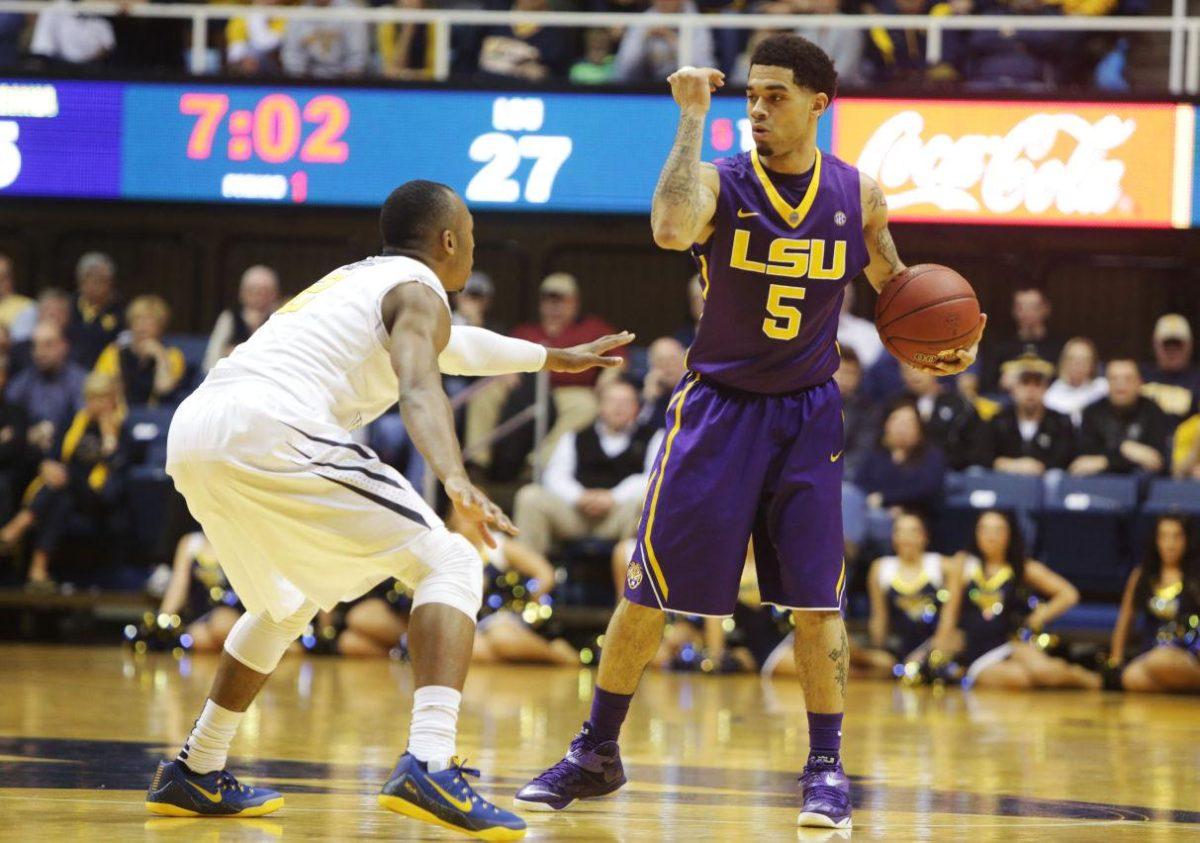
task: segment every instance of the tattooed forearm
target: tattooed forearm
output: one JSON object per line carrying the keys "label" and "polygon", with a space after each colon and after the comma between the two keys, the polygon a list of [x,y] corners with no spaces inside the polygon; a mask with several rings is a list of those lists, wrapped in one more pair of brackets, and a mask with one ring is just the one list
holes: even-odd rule
{"label": "tattooed forearm", "polygon": [[834,662],[835,676],[843,702],[845,698],[847,683],[849,649],[848,640],[844,624],[841,627],[841,642],[837,648],[829,651],[828,656]]}
{"label": "tattooed forearm", "polygon": [[703,134],[704,116],[685,113],[681,115],[674,144],[663,168],[653,198],[651,216],[651,223],[656,231],[665,226],[679,231],[694,232],[701,222],[702,205],[700,194],[702,187],[700,179],[700,153]]}

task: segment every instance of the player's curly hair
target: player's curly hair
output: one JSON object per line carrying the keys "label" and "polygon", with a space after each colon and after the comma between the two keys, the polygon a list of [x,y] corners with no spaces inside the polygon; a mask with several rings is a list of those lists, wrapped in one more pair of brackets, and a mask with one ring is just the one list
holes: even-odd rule
{"label": "player's curly hair", "polygon": [[805,38],[791,34],[781,33],[769,37],[760,42],[751,56],[750,66],[758,64],[792,69],[795,84],[819,93],[825,93],[832,102],[836,94],[837,86],[837,73],[829,56],[818,46]]}

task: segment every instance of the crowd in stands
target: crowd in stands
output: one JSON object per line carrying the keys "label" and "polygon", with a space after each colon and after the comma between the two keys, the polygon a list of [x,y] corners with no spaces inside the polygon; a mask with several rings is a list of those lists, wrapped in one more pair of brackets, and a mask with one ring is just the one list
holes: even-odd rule
{"label": "crowd in stands", "polygon": [[[841,29],[800,24],[795,30],[828,51],[846,87],[961,83],[969,87],[1045,90],[1068,86],[1124,90],[1127,41],[1114,35],[1009,29],[943,31],[941,61],[933,66],[926,60],[926,31],[887,28]],[[326,79],[430,79],[434,74],[437,24],[376,24],[350,19],[288,20],[271,13],[281,0],[254,0],[245,14],[211,27],[208,71],[253,77],[286,76]],[[678,28],[655,26],[615,26],[578,29],[520,24],[513,26],[454,26],[450,41],[452,75],[498,81],[535,82],[570,81],[578,85],[658,83],[680,65]],[[0,70],[22,64],[107,68],[138,72],[184,72],[190,39],[187,21],[137,18],[124,14],[104,19],[78,13],[70,0],[58,0],[52,8],[35,16],[0,14]],[[763,14],[810,15],[859,14],[1096,16],[1145,12],[1146,0],[687,0],[393,0],[403,9],[465,8],[486,10],[704,13],[717,24],[734,16]],[[772,29],[692,29],[691,64],[718,66],[738,85],[746,80],[749,55],[759,40],[775,30]],[[303,0],[306,6],[347,8],[388,5],[385,0]]]}
{"label": "crowd in stands", "polygon": [[[1043,628],[1091,591],[1116,606],[1116,593],[1036,562],[1024,516],[973,503],[974,530],[950,543],[935,536],[954,477],[1012,476],[1050,485],[1072,478],[1200,479],[1200,371],[1194,363],[1192,326],[1181,313],[1161,316],[1148,342],[1148,360],[1100,359],[1091,340],[1055,336],[1046,293],[1031,287],[1013,294],[1013,332],[991,331],[975,368],[956,379],[939,379],[900,364],[882,349],[872,323],[853,314],[850,291],[838,324],[842,364],[836,375],[845,406],[843,523],[851,591],[870,615],[869,639],[856,663],[863,672],[946,676],[1008,686],[1100,687],[1101,677],[1044,653]],[[170,334],[167,302],[150,294],[122,303],[114,261],[93,251],[76,262],[74,294],[50,287],[31,301],[8,258],[0,256],[0,547],[6,578],[37,593],[63,582],[114,588],[150,588],[163,594],[160,618],[186,617],[186,643],[197,649],[218,647],[239,607],[201,533],[181,531],[173,563],[137,545],[152,517],[131,494],[139,472],[156,471],[159,497],[175,497],[162,470],[170,412],[214,364],[252,334],[280,304],[280,279],[267,266],[250,266],[241,277],[238,301],[220,314],[208,339]],[[489,549],[462,523],[453,524],[480,548],[488,590],[477,659],[569,663],[594,657],[593,650],[564,640],[552,619],[555,600],[610,607],[625,578],[631,545],[672,411],[670,397],[686,371],[685,349],[705,304],[695,277],[687,282],[686,320],[674,334],[628,350],[624,369],[553,377],[548,395],[549,434],[537,449],[529,422],[498,438],[491,434],[535,401],[534,376],[499,377],[474,383],[447,378],[449,393],[467,392],[458,421],[472,472],[511,506],[522,537]],[[665,666],[707,665],[714,670],[788,671],[786,614],[757,605],[753,555],[749,548],[743,600],[731,625],[705,618],[677,622],[656,662]],[[1196,554],[1171,544],[1174,530],[1190,531],[1185,519],[1168,510],[1153,531],[1152,561],[1135,568],[1137,550],[1119,575],[1129,577],[1112,648],[1118,669],[1133,651],[1125,642],[1147,605],[1193,646],[1200,634]],[[358,603],[321,618],[306,642],[349,654],[383,654],[401,647],[409,603],[402,584],[389,581]],[[536,320],[513,327],[509,334],[560,347],[588,342],[614,330],[605,320],[589,312],[577,278],[555,271],[541,282]],[[424,468],[394,412],[357,435],[420,487]],[[479,271],[452,303],[455,323],[498,327],[490,312],[496,285]],[[899,594],[924,618],[921,659],[912,659],[914,629],[903,630],[904,648],[888,644]],[[1125,684],[1140,690],[1176,689],[1155,670],[1175,657],[1157,655]],[[1012,609],[1003,633],[972,613],[980,595]],[[1022,647],[972,667],[1019,626],[1034,636]],[[931,665],[929,655],[944,651],[960,654]],[[1200,514],[1200,484],[1191,505]]]}

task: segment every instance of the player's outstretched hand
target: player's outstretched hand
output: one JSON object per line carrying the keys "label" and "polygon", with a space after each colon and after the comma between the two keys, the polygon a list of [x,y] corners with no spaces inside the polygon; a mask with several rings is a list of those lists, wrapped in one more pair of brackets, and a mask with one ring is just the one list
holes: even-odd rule
{"label": "player's outstretched hand", "polygon": [[500,507],[490,500],[487,495],[475,486],[464,476],[447,478],[444,487],[447,495],[460,515],[469,520],[478,524],[485,543],[490,547],[495,548],[497,544],[489,528],[493,528],[511,536],[516,536],[519,532]]}
{"label": "player's outstretched hand", "polygon": [[674,99],[682,111],[694,110],[698,112],[707,113],[711,104],[711,94],[724,85],[724,72],[713,68],[684,66],[669,76],[668,79]]}
{"label": "player's outstretched hand", "polygon": [[954,375],[964,371],[974,364],[978,354],[979,344],[983,335],[987,320],[987,314],[981,314],[980,323],[974,335],[967,340],[967,344],[959,348],[942,351],[938,355],[938,362],[928,366],[922,367],[928,372],[936,376]]}
{"label": "player's outstretched hand", "polygon": [[634,334],[626,331],[618,334],[604,336],[592,342],[572,347],[560,349],[548,348],[545,368],[550,371],[572,373],[582,372],[594,368],[614,368],[623,364],[623,358],[618,356],[607,356],[608,352],[627,345],[636,338]]}

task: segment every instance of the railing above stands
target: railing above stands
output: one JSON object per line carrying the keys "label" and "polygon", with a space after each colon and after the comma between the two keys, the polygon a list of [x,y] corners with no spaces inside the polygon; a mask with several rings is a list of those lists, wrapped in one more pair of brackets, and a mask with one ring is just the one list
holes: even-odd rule
{"label": "railing above stands", "polygon": [[[694,29],[790,29],[812,27],[867,30],[878,27],[927,30],[926,59],[932,65],[942,60],[942,36],[945,30],[991,30],[1010,29],[1079,32],[1169,33],[1170,39],[1168,86],[1172,95],[1200,93],[1200,16],[1187,16],[1187,0],[1173,0],[1173,15],[1149,17],[1069,17],[972,15],[958,16],[894,15],[729,15],[585,12],[539,12],[378,8],[144,3],[128,7],[108,0],[84,0],[71,5],[73,11],[100,16],[130,15],[136,17],[186,19],[192,22],[190,62],[193,73],[202,73],[207,65],[207,25],[210,20],[226,20],[258,10],[276,18],[308,20],[334,19],[375,23],[434,23],[435,53],[435,79],[444,80],[449,76],[450,32],[454,26],[499,26],[517,24],[572,28],[624,26],[652,26],[679,29],[680,64],[690,64],[692,39],[686,36]],[[0,12],[33,13],[58,5],[48,0],[0,0]]]}

